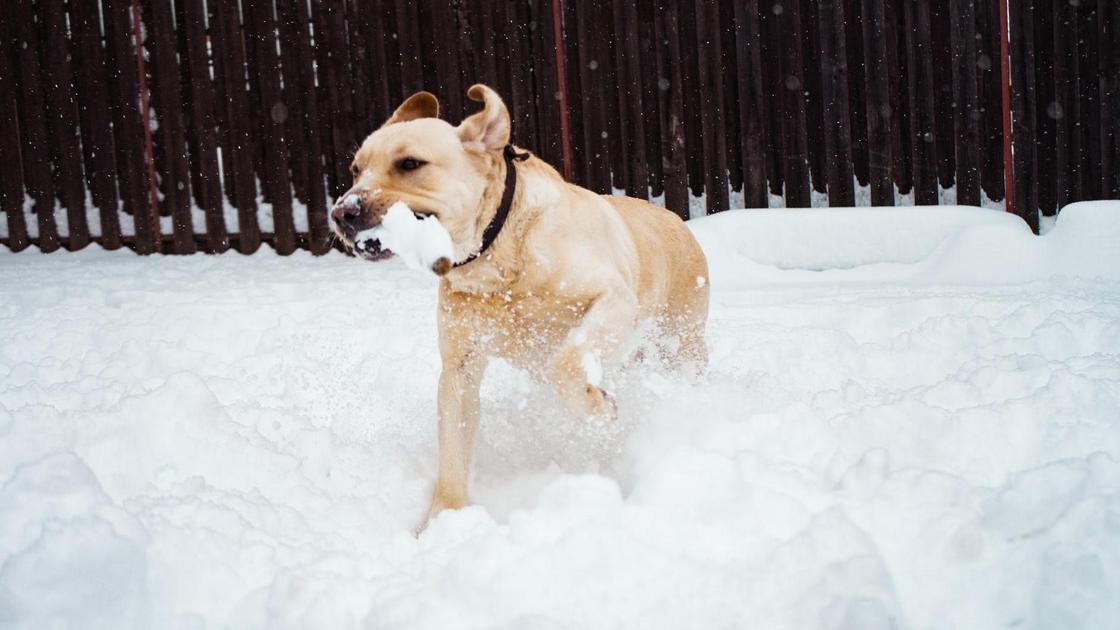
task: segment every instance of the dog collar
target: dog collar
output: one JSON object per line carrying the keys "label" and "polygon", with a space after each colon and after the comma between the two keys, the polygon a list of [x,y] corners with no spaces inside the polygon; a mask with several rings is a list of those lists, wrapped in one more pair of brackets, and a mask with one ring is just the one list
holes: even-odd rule
{"label": "dog collar", "polygon": [[512,144],[507,144],[503,150],[503,156],[506,162],[507,168],[504,191],[500,204],[494,217],[484,231],[482,243],[479,250],[462,261],[455,264],[455,268],[468,264],[477,258],[490,247],[497,237],[508,217],[512,204],[516,188],[517,177],[514,162],[527,160],[530,156],[529,152],[518,153]]}

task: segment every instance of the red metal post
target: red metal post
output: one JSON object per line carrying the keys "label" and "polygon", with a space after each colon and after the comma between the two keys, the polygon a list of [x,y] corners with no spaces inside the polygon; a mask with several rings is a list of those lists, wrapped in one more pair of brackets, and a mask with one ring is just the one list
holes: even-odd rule
{"label": "red metal post", "polygon": [[570,135],[568,100],[566,80],[566,67],[565,50],[563,40],[563,0],[553,0],[552,3],[557,82],[559,94],[560,125],[564,175],[569,182],[574,176]]}

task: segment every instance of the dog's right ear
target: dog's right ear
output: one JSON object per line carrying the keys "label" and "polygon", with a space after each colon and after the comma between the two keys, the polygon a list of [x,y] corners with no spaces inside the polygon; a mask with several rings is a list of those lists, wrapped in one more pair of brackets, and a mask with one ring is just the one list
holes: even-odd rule
{"label": "dog's right ear", "polygon": [[503,101],[494,90],[482,84],[474,84],[468,91],[468,97],[472,100],[484,103],[483,110],[463,120],[458,129],[462,144],[486,151],[494,151],[501,150],[509,143],[511,124],[509,113]]}
{"label": "dog's right ear", "polygon": [[414,94],[404,101],[382,127],[394,124],[422,118],[439,118],[439,106],[438,101],[434,95],[425,91],[421,91]]}

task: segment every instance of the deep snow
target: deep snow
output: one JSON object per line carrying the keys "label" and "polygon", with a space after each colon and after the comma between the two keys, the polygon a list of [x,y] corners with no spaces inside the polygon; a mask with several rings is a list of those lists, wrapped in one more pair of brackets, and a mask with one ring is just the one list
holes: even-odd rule
{"label": "deep snow", "polygon": [[435,462],[435,278],[394,261],[372,264],[337,255],[138,257],[125,253],[0,254],[0,627],[9,628],[977,628],[1120,628],[1120,255],[1120,203],[1066,207],[1050,235],[1035,238],[1016,218],[980,209],[738,211],[691,222],[712,262],[711,370],[696,383],[647,367],[602,374],[620,404],[617,426],[589,426],[562,413],[553,394],[505,364],[491,367],[483,388],[483,419],[473,485],[474,507],[440,516],[418,540],[411,533],[427,506]]}

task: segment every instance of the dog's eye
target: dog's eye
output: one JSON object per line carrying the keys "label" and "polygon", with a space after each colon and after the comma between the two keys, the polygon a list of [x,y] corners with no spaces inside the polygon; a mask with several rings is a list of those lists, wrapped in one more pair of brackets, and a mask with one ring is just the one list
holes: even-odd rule
{"label": "dog's eye", "polygon": [[417,169],[426,164],[426,162],[409,157],[406,157],[397,163],[398,168],[403,171],[412,171]]}

